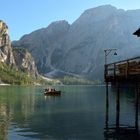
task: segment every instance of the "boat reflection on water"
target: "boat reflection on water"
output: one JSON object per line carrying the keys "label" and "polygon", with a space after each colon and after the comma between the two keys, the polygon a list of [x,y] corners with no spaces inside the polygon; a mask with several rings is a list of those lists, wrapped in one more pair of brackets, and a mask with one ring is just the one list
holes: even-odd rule
{"label": "boat reflection on water", "polygon": [[47,100],[59,98],[61,97],[61,94],[52,95],[48,94],[44,94],[45,101],[46,100]]}

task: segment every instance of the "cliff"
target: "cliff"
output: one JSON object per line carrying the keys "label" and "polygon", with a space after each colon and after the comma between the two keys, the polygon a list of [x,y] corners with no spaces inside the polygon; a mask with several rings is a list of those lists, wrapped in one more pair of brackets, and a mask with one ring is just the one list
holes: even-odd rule
{"label": "cliff", "polygon": [[36,78],[38,77],[38,72],[36,67],[35,62],[32,56],[28,51],[27,49],[23,48],[14,48],[13,51],[14,56],[15,60],[16,67],[23,72],[27,73],[29,76],[32,76]]}
{"label": "cliff", "polygon": [[[0,22],[0,81],[4,81],[5,82],[15,84],[13,83],[19,84],[21,79],[15,80],[14,82],[14,79],[23,77],[24,76],[19,76],[19,74],[22,75],[34,78],[37,78],[38,74],[37,68],[36,68],[34,59],[33,58],[30,53],[26,50],[21,48],[14,48],[12,47],[8,33],[8,27],[1,19]],[[18,72],[18,77],[17,74],[17,70]]]}

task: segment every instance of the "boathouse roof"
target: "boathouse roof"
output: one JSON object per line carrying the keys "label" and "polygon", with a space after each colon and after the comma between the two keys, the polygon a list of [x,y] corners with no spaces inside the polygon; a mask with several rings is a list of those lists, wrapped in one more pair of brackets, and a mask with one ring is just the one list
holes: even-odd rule
{"label": "boathouse roof", "polygon": [[137,35],[137,37],[140,37],[140,28],[134,32],[133,35]]}

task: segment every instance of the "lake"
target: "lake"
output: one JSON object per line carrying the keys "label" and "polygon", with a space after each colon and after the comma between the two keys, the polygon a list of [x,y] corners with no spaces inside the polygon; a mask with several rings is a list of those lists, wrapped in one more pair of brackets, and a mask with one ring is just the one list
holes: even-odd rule
{"label": "lake", "polygon": [[116,126],[116,113],[115,96],[116,92],[113,88],[109,87],[109,97],[110,103],[108,113],[106,110],[106,99],[105,86],[57,86],[54,88],[61,90],[62,92],[61,96],[44,96],[42,91],[46,88],[42,86],[0,86],[0,140],[59,140],[94,140],[127,139],[127,140],[132,138],[139,139],[140,137],[139,133],[139,129],[135,129],[136,119],[136,114],[140,115],[136,113],[135,105],[134,90],[132,89],[121,89],[120,99],[121,106],[119,118],[119,126]]}

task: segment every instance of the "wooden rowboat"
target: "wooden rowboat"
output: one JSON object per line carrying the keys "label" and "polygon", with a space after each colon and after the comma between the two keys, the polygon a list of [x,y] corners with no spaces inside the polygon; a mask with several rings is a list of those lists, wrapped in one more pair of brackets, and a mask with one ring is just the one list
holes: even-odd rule
{"label": "wooden rowboat", "polygon": [[45,88],[44,95],[61,95],[61,91],[56,90],[52,89],[53,90],[49,91],[46,89]]}

